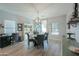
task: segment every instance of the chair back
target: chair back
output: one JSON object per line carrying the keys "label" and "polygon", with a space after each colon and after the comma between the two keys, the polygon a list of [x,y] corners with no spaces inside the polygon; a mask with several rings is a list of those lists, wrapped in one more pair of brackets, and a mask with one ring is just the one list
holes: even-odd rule
{"label": "chair back", "polygon": [[44,36],[44,40],[48,40],[48,33],[45,33]]}
{"label": "chair back", "polygon": [[29,37],[30,37],[28,32],[27,34],[26,32],[28,39],[29,42]]}
{"label": "chair back", "polygon": [[37,39],[38,43],[38,44],[43,43],[44,39],[44,35],[37,35],[36,41]]}

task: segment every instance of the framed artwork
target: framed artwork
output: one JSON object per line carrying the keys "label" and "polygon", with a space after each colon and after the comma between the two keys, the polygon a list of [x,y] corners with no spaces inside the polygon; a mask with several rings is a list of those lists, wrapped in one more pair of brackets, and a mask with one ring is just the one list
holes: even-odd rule
{"label": "framed artwork", "polygon": [[27,32],[32,32],[33,30],[33,25],[31,24],[24,24],[24,31]]}
{"label": "framed artwork", "polygon": [[23,29],[23,25],[20,23],[17,24],[18,28],[18,31],[22,31]]}

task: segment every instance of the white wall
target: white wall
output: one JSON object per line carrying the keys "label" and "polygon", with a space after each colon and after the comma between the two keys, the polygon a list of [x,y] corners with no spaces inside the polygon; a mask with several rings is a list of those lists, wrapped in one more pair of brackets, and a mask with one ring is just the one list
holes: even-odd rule
{"label": "white wall", "polygon": [[[1,23],[4,27],[4,20],[12,20],[17,21],[17,16],[10,13],[6,12],[2,10],[0,10],[0,25]],[[0,33],[4,33],[4,28],[0,28]]]}
{"label": "white wall", "polygon": [[[78,23],[76,28],[75,26],[75,28],[71,26],[70,30],[69,28],[68,30],[68,25],[66,25],[66,32],[69,33],[70,32],[71,33],[75,33],[75,35],[71,36],[76,39],[77,42],[79,42],[79,25]],[[66,17],[66,23],[68,23],[68,22],[72,16],[72,11],[75,11],[72,9],[70,10],[69,11]]]}
{"label": "white wall", "polygon": [[[25,23],[23,22],[30,23],[30,19],[28,19],[23,16],[17,15],[13,13],[2,10],[0,10],[0,23],[1,23],[5,20],[14,20],[18,22]],[[21,19],[22,19],[22,20],[21,21]]]}
{"label": "white wall", "polygon": [[[62,39],[63,35],[65,35],[66,31],[66,15],[60,15],[62,16],[58,16],[50,18],[47,19],[47,30],[49,33],[49,39],[53,40],[57,40]],[[57,35],[52,35],[52,29],[51,31],[52,27],[53,26],[51,26],[53,22],[58,22],[59,24],[59,33],[61,34]]]}
{"label": "white wall", "polygon": [[[30,23],[30,21],[26,18],[25,17],[14,14],[3,10],[0,10],[0,24],[3,24],[4,26],[4,20],[13,20],[17,22],[18,23],[25,23],[23,22],[27,23]],[[0,28],[0,33],[3,33],[3,28]]]}

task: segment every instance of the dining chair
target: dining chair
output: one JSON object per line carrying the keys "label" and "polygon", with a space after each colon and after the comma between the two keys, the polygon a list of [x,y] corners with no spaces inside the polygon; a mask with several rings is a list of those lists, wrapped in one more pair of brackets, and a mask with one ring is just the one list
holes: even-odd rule
{"label": "dining chair", "polygon": [[48,34],[49,33],[45,33],[44,36],[44,40],[46,40],[48,45]]}
{"label": "dining chair", "polygon": [[44,48],[45,50],[48,49],[48,33],[44,33]]}
{"label": "dining chair", "polygon": [[31,40],[30,37],[29,33],[27,33],[28,39],[28,49],[30,46],[30,42],[34,42],[33,43],[35,47],[36,43],[33,37]]}
{"label": "dining chair", "polygon": [[37,37],[35,38],[37,46],[37,47],[41,47],[44,48],[44,35],[37,35]]}

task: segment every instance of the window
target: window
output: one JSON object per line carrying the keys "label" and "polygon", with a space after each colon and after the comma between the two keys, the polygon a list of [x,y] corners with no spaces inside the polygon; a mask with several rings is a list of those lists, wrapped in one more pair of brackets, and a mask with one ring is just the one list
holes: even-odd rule
{"label": "window", "polygon": [[4,23],[4,33],[9,34],[15,33],[16,31],[16,22],[14,21],[9,20],[5,20]]}
{"label": "window", "polygon": [[44,34],[47,30],[46,29],[47,21],[46,20],[42,20],[42,31]]}
{"label": "window", "polygon": [[58,29],[59,24],[57,23],[52,23],[52,35],[59,35],[59,27]]}
{"label": "window", "polygon": [[34,23],[34,30],[40,33],[45,33],[47,30],[46,26],[47,28],[47,20],[41,20],[41,22],[39,23]]}

